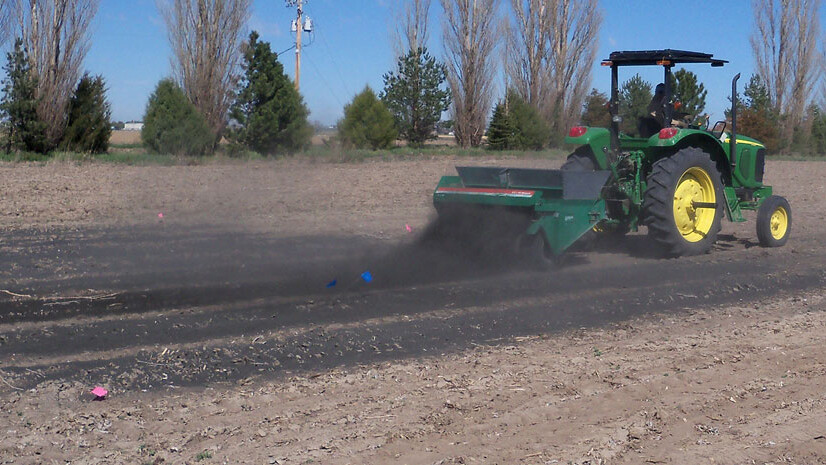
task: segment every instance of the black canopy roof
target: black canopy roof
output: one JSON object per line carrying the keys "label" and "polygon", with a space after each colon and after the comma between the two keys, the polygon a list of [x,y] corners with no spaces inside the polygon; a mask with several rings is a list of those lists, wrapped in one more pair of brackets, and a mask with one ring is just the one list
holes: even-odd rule
{"label": "black canopy roof", "polygon": [[662,65],[665,60],[671,64],[686,63],[709,63],[715,67],[722,66],[729,61],[714,59],[712,54],[678,50],[667,49],[663,50],[629,51],[616,51],[611,53],[609,59],[602,62],[619,66]]}

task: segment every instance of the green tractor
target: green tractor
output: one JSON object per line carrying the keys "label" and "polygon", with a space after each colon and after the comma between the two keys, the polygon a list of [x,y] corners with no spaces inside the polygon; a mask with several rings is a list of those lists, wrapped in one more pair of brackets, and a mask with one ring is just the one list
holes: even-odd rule
{"label": "green tractor", "polygon": [[[784,198],[772,194],[772,188],[763,184],[766,149],[759,141],[737,134],[737,74],[732,81],[731,125],[722,120],[709,129],[708,123],[686,123],[693,115],[679,113],[672,102],[671,71],[676,64],[705,63],[718,68],[726,63],[710,54],[669,50],[613,52],[601,65],[611,68],[611,128],[573,127],[564,141],[578,146],[559,170],[482,167],[457,167],[458,176],[445,176],[440,180],[433,197],[440,224],[461,229],[465,235],[475,235],[483,223],[501,223],[495,230],[514,233],[516,246],[544,263],[553,263],[573,244],[601,237],[616,237],[646,225],[649,237],[665,256],[673,257],[706,253],[716,241],[723,216],[734,222],[745,221],[742,210],[757,210],[757,238],[763,247],[778,247],[785,244],[791,231],[791,208]],[[619,113],[618,74],[620,66],[663,66],[664,79],[649,107],[652,115],[636,121],[639,132],[635,137],[621,132],[622,117]]]}

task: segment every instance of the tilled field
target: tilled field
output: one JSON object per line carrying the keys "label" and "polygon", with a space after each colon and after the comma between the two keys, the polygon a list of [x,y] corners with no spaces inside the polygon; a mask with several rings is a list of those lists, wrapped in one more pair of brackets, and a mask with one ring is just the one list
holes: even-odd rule
{"label": "tilled field", "polygon": [[[428,198],[437,178],[460,163],[556,167],[559,160],[432,160],[336,165],[297,161],[164,167],[130,167],[93,164],[0,165],[0,224],[5,230],[0,251],[0,463],[578,463],[819,463],[826,455],[826,414],[823,395],[826,262],[823,197],[826,162],[771,162],[766,180],[791,201],[795,217],[792,238],[784,249],[757,248],[754,223],[726,224],[714,252],[705,256],[671,260],[653,258],[642,235],[632,235],[604,250],[573,254],[562,269],[544,273],[527,270],[505,253],[481,260],[421,246],[417,238],[432,216]],[[111,392],[105,401],[93,402],[88,391],[99,384]],[[374,278],[369,284],[359,276],[367,270]]]}

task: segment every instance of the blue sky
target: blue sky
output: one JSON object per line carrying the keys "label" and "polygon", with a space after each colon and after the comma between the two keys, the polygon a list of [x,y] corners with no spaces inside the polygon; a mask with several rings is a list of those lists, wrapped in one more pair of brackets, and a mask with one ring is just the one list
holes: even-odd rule
{"label": "blue sky", "polygon": [[[753,71],[753,61],[749,42],[752,20],[749,0],[710,1],[622,0],[602,0],[600,4],[604,17],[598,49],[598,59],[606,58],[612,50],[671,48],[703,51],[731,61],[724,69],[698,65],[690,66],[709,90],[707,108],[712,114],[712,120],[721,118],[727,101],[732,76],[738,72],[743,73],[742,86]],[[308,0],[304,10],[316,24],[314,38],[302,55],[301,91],[311,111],[310,119],[331,125],[340,118],[343,106],[367,84],[377,90],[382,88],[382,75],[393,67],[393,56],[389,35],[392,24],[392,6],[396,0]],[[159,80],[170,74],[170,53],[164,25],[153,0],[102,0],[92,35],[92,46],[85,63],[86,70],[106,77],[115,120],[141,120],[148,97]],[[288,28],[296,10],[287,8],[283,0],[255,0],[250,26],[277,51],[288,49],[295,41]],[[433,0],[430,49],[438,55],[443,53],[437,37],[441,29],[439,0]],[[597,64],[594,68],[592,86],[605,92],[609,87],[609,72]],[[635,68],[650,82],[662,81],[661,67]],[[289,51],[279,57],[290,77],[294,72],[294,52]],[[493,98],[499,98],[504,84],[500,82]],[[627,70],[619,79],[627,79],[632,76]]]}

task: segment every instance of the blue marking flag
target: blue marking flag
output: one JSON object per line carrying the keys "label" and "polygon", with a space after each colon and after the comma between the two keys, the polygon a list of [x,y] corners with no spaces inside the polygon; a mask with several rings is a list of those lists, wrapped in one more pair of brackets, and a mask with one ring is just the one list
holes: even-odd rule
{"label": "blue marking flag", "polygon": [[369,270],[361,274],[361,278],[367,283],[370,283],[373,279],[373,277]]}
{"label": "blue marking flag", "polygon": [[337,280],[333,280],[328,283],[327,282],[326,288],[331,288],[337,285]]}

